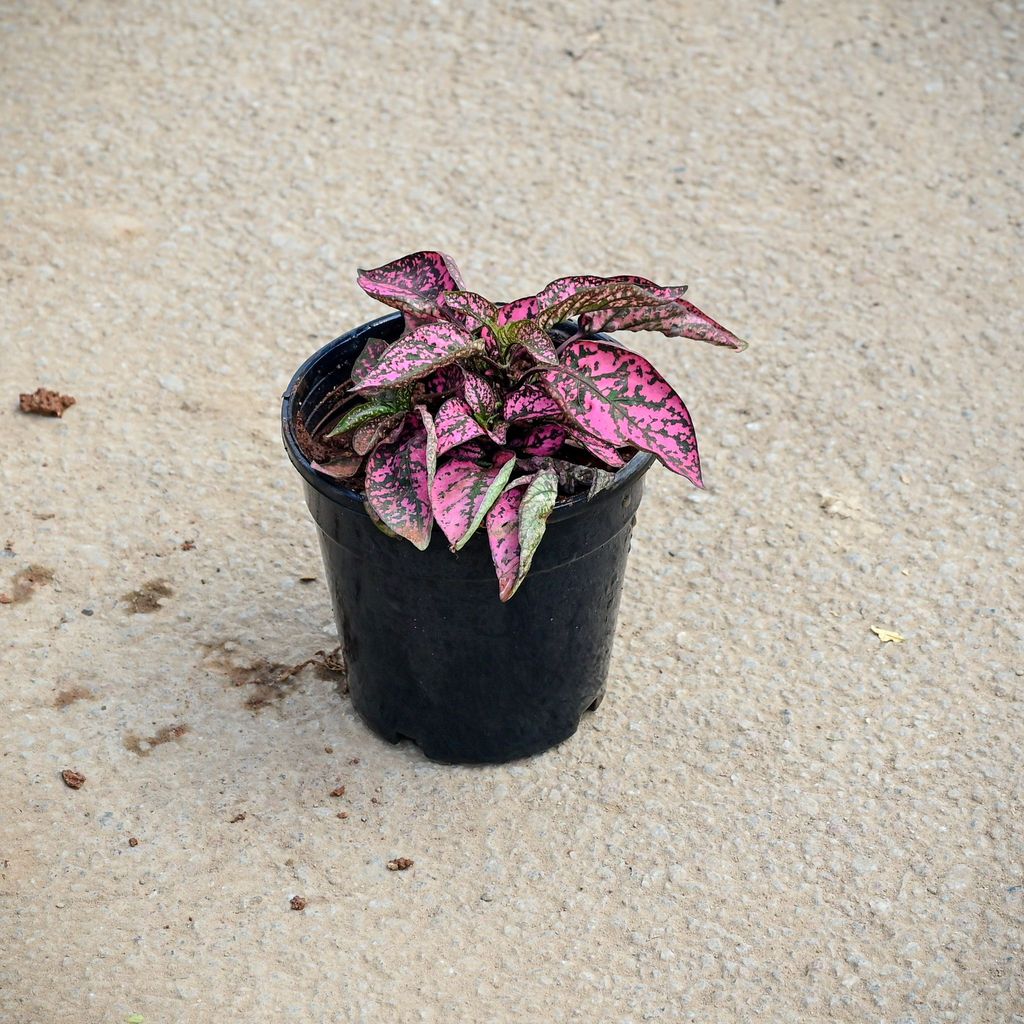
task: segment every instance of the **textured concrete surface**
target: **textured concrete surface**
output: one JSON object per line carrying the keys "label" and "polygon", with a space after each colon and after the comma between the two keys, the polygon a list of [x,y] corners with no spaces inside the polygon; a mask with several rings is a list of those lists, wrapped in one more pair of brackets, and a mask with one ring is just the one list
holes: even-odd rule
{"label": "textured concrete surface", "polygon": [[[1022,471],[1021,214],[1021,7],[1006,3],[527,3],[479,4],[171,3],[4,3],[0,108],[0,546],[0,652],[5,713],[0,729],[0,1017],[4,1022],[385,1021],[834,1021],[973,1024],[1022,1021]],[[356,720],[335,679],[308,667],[278,686],[269,664],[293,665],[334,644],[321,570],[314,534],[277,434],[278,397],[296,365],[318,345],[378,311],[352,284],[353,270],[426,246],[450,251],[479,290],[506,297],[568,272],[632,272],[691,285],[693,299],[754,343],[743,356],[644,335],[637,343],[679,386],[699,427],[709,489],[699,494],[666,472],[653,472],[637,529],[608,699],[571,742],[543,757],[501,768],[444,768],[376,740]],[[44,384],[78,398],[60,421],[20,414],[16,398]],[[898,630],[906,642],[883,644],[870,627]],[[77,791],[60,781],[66,767],[87,776]]]}

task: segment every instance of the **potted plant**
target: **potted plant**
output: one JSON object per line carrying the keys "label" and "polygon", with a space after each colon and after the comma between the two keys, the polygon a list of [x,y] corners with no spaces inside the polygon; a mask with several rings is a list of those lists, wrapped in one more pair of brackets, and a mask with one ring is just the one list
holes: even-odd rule
{"label": "potted plant", "polygon": [[438,252],[418,252],[357,276],[364,291],[399,311],[347,332],[309,358],[296,373],[283,398],[283,435],[290,459],[304,480],[306,499],[318,531],[341,641],[347,658],[351,699],[361,718],[386,739],[412,738],[431,759],[449,762],[499,762],[540,752],[574,734],[584,711],[597,706],[604,692],[631,530],[646,473],[655,459],[701,487],[700,465],[692,420],[678,395],[647,360],[598,331],[652,330],[739,350],[746,344],[683,298],[685,287],[663,287],[636,276],[558,278],[536,294],[498,305],[467,289],[452,259]]}

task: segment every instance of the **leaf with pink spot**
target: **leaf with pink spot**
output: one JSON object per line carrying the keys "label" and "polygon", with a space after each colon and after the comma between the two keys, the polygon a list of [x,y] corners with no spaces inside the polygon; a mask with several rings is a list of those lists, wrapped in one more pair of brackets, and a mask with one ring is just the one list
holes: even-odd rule
{"label": "leaf with pink spot", "polygon": [[530,427],[513,446],[519,451],[527,455],[540,456],[550,456],[558,452],[564,444],[566,439],[566,428],[559,423],[544,423]]}
{"label": "leaf with pink spot", "polygon": [[581,340],[570,345],[562,354],[563,366],[544,369],[542,377],[569,417],[589,433],[618,447],[629,445],[652,453],[671,470],[684,475],[698,486],[702,486],[696,439],[691,419],[681,399],[648,361],[637,354],[599,340]]}
{"label": "leaf with pink spot", "polygon": [[558,485],[556,473],[549,468],[515,481],[500,496],[487,514],[487,532],[492,558],[498,578],[500,600],[506,602],[513,596],[529,571],[534,555],[546,529],[546,522],[557,500]]}
{"label": "leaf with pink spot", "polygon": [[507,422],[520,421],[557,417],[562,414],[562,408],[549,394],[534,385],[524,384],[505,398],[503,417]]}
{"label": "leaf with pink spot", "polygon": [[498,307],[482,296],[474,292],[462,290],[445,292],[439,297],[438,304],[442,312],[450,319],[460,324],[468,330],[474,331],[485,325],[495,324],[498,316]]}
{"label": "leaf with pink spot", "polygon": [[419,328],[394,342],[374,365],[364,375],[355,390],[399,385],[416,379],[482,350],[483,343],[468,332],[454,324],[437,322]]}
{"label": "leaf with pink spot", "polygon": [[380,420],[376,420],[361,427],[353,432],[351,442],[353,451],[358,455],[364,456],[380,442],[395,440],[402,429],[405,417],[402,413]]}
{"label": "leaf with pink spot", "polygon": [[435,419],[439,456],[463,444],[485,435],[484,429],[472,415],[472,411],[463,399],[455,396],[444,401],[438,410]]}
{"label": "leaf with pink spot", "polygon": [[[644,278],[633,275],[619,275],[611,277],[603,277],[592,275],[574,275],[556,279],[535,295],[520,298],[501,307],[498,321],[500,325],[531,318],[575,296],[578,292],[608,285],[628,284],[669,297],[681,297],[686,290],[686,285],[663,288]],[[544,317],[545,323],[552,324],[566,318],[562,316]]]}
{"label": "leaf with pink spot", "polygon": [[500,336],[506,349],[519,345],[536,361],[542,363],[556,363],[558,358],[554,343],[550,335],[535,322],[531,320],[517,320],[500,329]]}
{"label": "leaf with pink spot", "polygon": [[682,337],[740,351],[748,347],[746,343],[691,303],[680,297],[665,298],[655,294],[652,298],[617,308],[613,306],[600,310],[585,312],[579,318],[580,329],[588,332],[628,330],[633,331],[655,331],[670,337]]}
{"label": "leaf with pink spot", "polygon": [[430,495],[433,472],[430,434],[421,415],[407,417],[406,427],[396,441],[379,444],[366,459],[365,497],[368,504],[384,525],[423,551],[429,545],[432,520]]}
{"label": "leaf with pink spot", "polygon": [[437,468],[430,497],[435,519],[449,541],[453,551],[461,549],[474,533],[505,486],[515,467],[515,456],[510,450],[498,451],[490,465],[471,452],[457,452]]}
{"label": "leaf with pink spot", "polygon": [[618,469],[625,465],[626,461],[615,445],[593,435],[585,430],[568,426],[567,431],[567,437],[572,439],[580,446],[612,469]]}
{"label": "leaf with pink spot", "polygon": [[358,386],[361,379],[379,360],[392,343],[382,338],[369,338],[357,356],[351,369],[350,376],[354,386]]}
{"label": "leaf with pink spot", "polygon": [[[357,279],[359,284],[367,294],[420,320],[424,317],[439,317],[438,299],[442,293],[463,288],[461,275],[454,261],[442,252],[422,251],[411,254],[372,270],[359,270]],[[421,325],[409,323],[410,327]]]}

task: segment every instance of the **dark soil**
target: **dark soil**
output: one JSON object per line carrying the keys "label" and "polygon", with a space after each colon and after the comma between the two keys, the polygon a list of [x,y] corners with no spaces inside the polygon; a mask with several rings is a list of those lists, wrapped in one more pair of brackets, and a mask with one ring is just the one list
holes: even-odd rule
{"label": "dark soil", "polygon": [[39,387],[34,393],[21,393],[19,397],[20,412],[61,418],[65,410],[76,403],[76,399],[45,388]]}
{"label": "dark soil", "polygon": [[300,449],[308,459],[322,464],[330,462],[340,450],[336,445],[313,438],[306,426],[301,414],[296,417],[295,429],[297,441]]}

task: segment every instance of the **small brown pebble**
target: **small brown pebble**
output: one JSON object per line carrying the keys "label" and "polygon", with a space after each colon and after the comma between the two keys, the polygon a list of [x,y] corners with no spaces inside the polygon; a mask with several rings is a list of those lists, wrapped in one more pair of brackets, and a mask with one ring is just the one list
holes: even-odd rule
{"label": "small brown pebble", "polygon": [[400,857],[387,862],[387,869],[390,871],[404,871],[410,868],[414,865],[414,861],[408,858]]}
{"label": "small brown pebble", "polygon": [[86,777],[82,774],[72,769],[66,769],[61,772],[62,779],[66,786],[76,790],[82,788],[86,781]]}
{"label": "small brown pebble", "polygon": [[360,763],[360,759],[358,757],[354,757],[349,760],[348,764],[353,765],[357,765]]}
{"label": "small brown pebble", "polygon": [[13,603],[13,598],[9,595],[5,593],[0,593],[0,603],[5,605]]}
{"label": "small brown pebble", "polygon": [[349,813],[343,811],[336,814],[337,818],[342,819],[346,819],[349,817]]}
{"label": "small brown pebble", "polygon": [[75,399],[70,396],[61,395],[57,392],[39,386],[34,393],[21,393],[19,396],[20,412],[48,416],[61,417],[66,409],[75,404]]}
{"label": "small brown pebble", "polygon": [[185,540],[180,546],[181,551],[191,551],[195,549],[195,542],[192,540]]}
{"label": "small brown pebble", "polygon": [[345,795],[346,789],[345,785],[340,785],[331,791],[329,795],[332,797],[341,797]]}
{"label": "small brown pebble", "polygon": [[234,824],[246,820],[246,812],[240,812],[230,819],[230,823]]}
{"label": "small brown pebble", "polygon": [[328,754],[333,754],[334,750],[334,748],[333,747],[328,745],[324,747],[324,752]]}
{"label": "small brown pebble", "polygon": [[305,898],[295,895],[290,899],[290,908],[295,911],[302,911],[306,908],[307,902]]}
{"label": "small brown pebble", "polygon": [[371,797],[371,803],[375,805],[379,805],[380,803],[379,799],[376,797]]}
{"label": "small brown pebble", "polygon": [[298,578],[300,582],[306,584],[316,581],[317,577],[313,576],[306,576]]}
{"label": "small brown pebble", "polygon": [[133,848],[139,846],[139,840],[135,837],[130,837],[128,840],[128,845]]}

